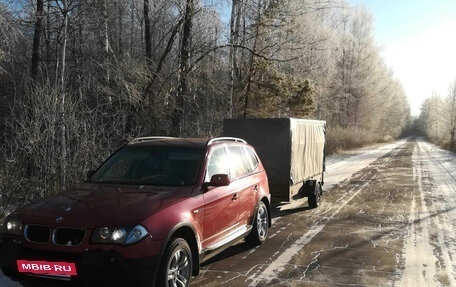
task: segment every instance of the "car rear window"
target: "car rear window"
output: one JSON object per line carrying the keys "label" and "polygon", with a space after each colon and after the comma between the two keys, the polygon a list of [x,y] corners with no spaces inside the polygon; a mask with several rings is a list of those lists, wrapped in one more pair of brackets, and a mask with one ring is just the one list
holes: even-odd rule
{"label": "car rear window", "polygon": [[252,171],[256,169],[259,163],[259,161],[257,157],[252,148],[244,147],[244,149],[246,153],[247,161],[248,159]]}

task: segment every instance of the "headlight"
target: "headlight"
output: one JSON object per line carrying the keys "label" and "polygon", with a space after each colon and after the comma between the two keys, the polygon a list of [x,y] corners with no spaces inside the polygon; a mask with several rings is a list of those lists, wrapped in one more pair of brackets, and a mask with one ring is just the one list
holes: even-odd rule
{"label": "headlight", "polygon": [[7,218],[2,224],[2,233],[9,234],[18,235],[22,235],[22,223],[20,220],[13,218]]}
{"label": "headlight", "polygon": [[92,235],[91,241],[94,243],[107,243],[111,244],[113,243],[117,244],[128,245],[133,244],[139,241],[149,234],[144,227],[140,225],[137,225],[133,227],[102,227],[95,229]]}

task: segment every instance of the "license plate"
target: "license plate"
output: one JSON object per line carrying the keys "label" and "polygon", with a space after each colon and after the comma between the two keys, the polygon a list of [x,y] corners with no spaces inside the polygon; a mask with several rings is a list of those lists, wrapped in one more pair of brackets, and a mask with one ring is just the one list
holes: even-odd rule
{"label": "license plate", "polygon": [[46,275],[63,276],[73,276],[77,275],[76,267],[75,263],[61,262],[34,261],[24,260],[17,260],[17,265],[19,273],[26,273]]}

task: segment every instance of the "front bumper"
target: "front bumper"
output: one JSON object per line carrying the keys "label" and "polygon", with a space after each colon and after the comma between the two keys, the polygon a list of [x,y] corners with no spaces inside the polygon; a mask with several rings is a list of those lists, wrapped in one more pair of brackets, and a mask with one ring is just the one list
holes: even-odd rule
{"label": "front bumper", "polygon": [[[115,286],[154,286],[157,270],[159,267],[159,260],[158,256],[129,259],[124,258],[115,251],[106,251],[86,249],[81,253],[58,252],[43,250],[39,250],[25,247],[18,241],[11,237],[4,237],[0,239],[0,266],[4,274],[13,279],[26,285],[31,284],[35,286]],[[17,261],[18,259],[22,260],[56,262],[70,262],[76,264],[77,275],[69,277],[53,276],[22,273],[18,272]]]}

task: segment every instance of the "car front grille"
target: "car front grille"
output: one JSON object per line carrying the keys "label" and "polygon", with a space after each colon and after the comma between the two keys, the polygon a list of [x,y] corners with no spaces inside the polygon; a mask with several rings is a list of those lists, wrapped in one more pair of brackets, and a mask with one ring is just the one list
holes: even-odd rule
{"label": "car front grille", "polygon": [[52,230],[50,227],[39,225],[26,225],[24,232],[26,239],[31,242],[38,243],[48,243],[52,238],[52,243],[56,245],[65,246],[75,246],[81,244],[84,239],[86,233],[85,229],[76,228],[62,227],[56,228]]}
{"label": "car front grille", "polygon": [[50,238],[51,230],[49,227],[38,225],[27,225],[24,230],[25,234],[25,238],[29,241],[36,243],[44,243],[48,242]]}
{"label": "car front grille", "polygon": [[86,231],[84,229],[72,228],[58,228],[54,230],[53,235],[53,243],[57,245],[72,246],[79,245],[83,240],[85,236]]}

